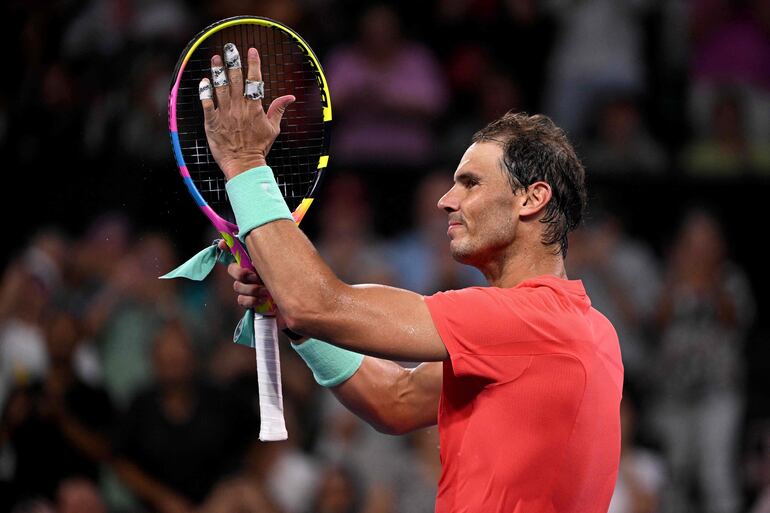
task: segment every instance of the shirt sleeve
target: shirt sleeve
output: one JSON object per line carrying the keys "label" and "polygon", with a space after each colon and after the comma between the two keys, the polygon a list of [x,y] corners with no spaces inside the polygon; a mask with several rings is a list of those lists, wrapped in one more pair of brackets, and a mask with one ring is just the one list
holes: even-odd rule
{"label": "shirt sleeve", "polygon": [[442,292],[424,298],[434,323],[449,353],[454,373],[458,376],[469,375],[486,378],[496,382],[511,381],[521,375],[532,362],[532,356],[540,352],[549,352],[544,348],[538,348],[537,323],[537,313],[534,309],[531,295],[524,291],[501,293],[496,289],[487,287],[473,287],[455,291]]}

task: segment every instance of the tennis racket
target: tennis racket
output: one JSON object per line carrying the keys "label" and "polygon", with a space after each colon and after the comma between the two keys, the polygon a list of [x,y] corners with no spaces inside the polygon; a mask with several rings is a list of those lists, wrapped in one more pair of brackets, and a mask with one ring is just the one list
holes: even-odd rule
{"label": "tennis racket", "polygon": [[[254,47],[260,52],[265,109],[277,97],[291,93],[297,98],[284,113],[280,133],[269,153],[268,160],[280,189],[298,224],[312,203],[328,161],[329,127],[332,115],[328,85],[318,60],[308,44],[294,31],[281,23],[269,19],[250,16],[239,16],[218,21],[197,34],[184,49],[176,66],[169,96],[169,126],[175,158],[185,185],[198,206],[225,240],[239,265],[250,270],[254,268],[244,247],[237,238],[238,228],[226,193],[224,176],[211,154],[204,128],[204,116],[199,97],[199,82],[206,77],[211,78],[211,59],[215,54],[222,55],[225,44],[233,43],[242,54],[245,68],[247,48]],[[259,438],[264,441],[286,439],[287,434],[284,421],[275,309],[271,299],[255,309],[255,337],[261,425]]]}

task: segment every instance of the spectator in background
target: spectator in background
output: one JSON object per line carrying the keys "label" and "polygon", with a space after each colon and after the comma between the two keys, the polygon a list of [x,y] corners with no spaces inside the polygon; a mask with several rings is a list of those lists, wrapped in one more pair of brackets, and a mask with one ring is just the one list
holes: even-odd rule
{"label": "spectator in background", "polygon": [[736,91],[724,90],[714,98],[709,134],[705,137],[696,140],[683,152],[682,165],[686,172],[694,176],[718,176],[725,177],[753,173],[770,174],[770,145],[767,141],[754,143],[748,136],[746,126],[747,119],[745,97]]}
{"label": "spectator in background", "polygon": [[83,309],[94,293],[108,281],[118,268],[121,259],[130,252],[133,236],[133,228],[129,219],[125,213],[112,211],[94,217],[81,239],[72,246],[72,278],[74,282],[70,286],[75,289],[69,291],[76,303],[72,305],[75,309]]}
{"label": "spectator in background", "polygon": [[[493,74],[495,69],[495,63],[489,49],[479,40],[456,42],[453,35],[458,32],[462,33],[460,27],[453,27],[442,30],[443,36],[452,35],[453,44],[452,49],[444,59],[445,72],[451,91],[452,110],[448,121],[456,123],[466,117],[471,116],[480,108],[479,87],[484,85],[485,81],[479,82],[478,77],[487,77]],[[454,144],[455,148],[451,156],[454,160],[459,147],[467,141],[467,132],[463,140]]]}
{"label": "spectator in background", "polygon": [[353,472],[345,467],[339,465],[326,467],[322,472],[322,478],[317,495],[312,506],[307,513],[357,513],[362,511],[360,505],[362,493]]}
{"label": "spectator in background", "polygon": [[107,513],[107,508],[98,490],[93,482],[80,478],[73,478],[62,482],[57,492],[57,513]]}
{"label": "spectator in background", "polygon": [[6,394],[17,385],[24,385],[43,377],[48,366],[43,329],[45,316],[60,288],[67,245],[62,236],[54,232],[44,232],[37,236],[26,250],[5,268],[0,286],[0,409],[2,409]]}
{"label": "spectator in background", "polygon": [[624,89],[643,94],[646,89],[643,54],[643,36],[640,20],[653,2],[649,0],[553,0],[547,3],[560,24],[560,30],[550,64],[549,81],[545,107],[546,112],[572,137],[581,136],[585,131],[591,106],[596,102],[598,95],[608,90]]}
{"label": "spectator in background", "polygon": [[[484,0],[439,0],[434,4],[432,16],[420,27],[421,34],[429,31],[429,38],[444,64],[454,97],[452,107],[453,117],[469,103],[475,103],[480,87],[484,87],[488,79],[503,75],[515,80],[517,87],[517,103],[525,110],[532,112],[541,112],[541,99],[549,58],[556,33],[556,27],[543,2],[535,0],[509,0],[491,2]],[[482,119],[481,124],[490,122],[514,107],[514,103],[508,103],[504,109]]]}
{"label": "spectator in background", "polygon": [[[399,19],[394,9],[386,4],[377,4],[365,10],[359,21],[357,42],[332,50],[327,59],[327,70],[335,108],[335,159],[347,165],[363,164],[380,167],[397,166],[420,166],[432,159],[435,142],[433,123],[444,110],[447,101],[443,77],[436,59],[424,45],[403,39]],[[399,170],[389,167],[389,173]]]}
{"label": "spectator in background", "polygon": [[338,402],[331,392],[324,388],[322,398],[322,415],[321,430],[315,451],[326,461],[335,466],[343,466],[351,470],[361,488],[361,511],[368,513],[390,513],[392,509],[394,486],[402,462],[408,459],[409,451],[398,438],[380,433],[357,417]]}
{"label": "spectator in background", "polygon": [[175,259],[173,250],[167,237],[159,234],[146,234],[118,260],[116,264],[109,267],[109,276],[96,293],[91,296],[86,315],[90,331],[99,345],[104,373],[104,383],[112,399],[119,407],[124,408],[137,391],[150,383],[151,373],[149,353],[153,335],[163,323],[170,319],[185,317],[178,291],[178,285],[172,280],[159,280],[158,277],[174,266]]}
{"label": "spectator in background", "polygon": [[4,409],[0,434],[0,448],[11,450],[13,464],[12,491],[17,501],[34,497],[55,498],[57,488],[65,479],[74,477],[87,479],[92,483],[97,480],[99,464],[109,456],[108,434],[111,428],[113,418],[111,405],[105,390],[92,387],[78,378],[73,365],[73,354],[82,334],[76,319],[68,314],[59,312],[49,316],[45,336],[49,368],[41,379],[19,386],[11,392]]}
{"label": "spectator in background", "polygon": [[626,385],[621,404],[621,427],[622,431],[621,450],[621,458],[618,478],[609,509],[607,513],[655,513],[659,511],[660,500],[665,479],[665,464],[663,458],[654,451],[645,448],[637,444],[636,435],[639,407],[638,397]]}
{"label": "spectator in background", "polygon": [[[432,513],[435,509],[435,497],[441,469],[438,447],[439,443],[438,430],[434,428],[420,429],[409,435],[408,440],[397,440],[393,445],[399,452],[397,466],[384,464],[380,457],[393,457],[393,453],[385,454],[371,453],[371,446],[364,456],[350,453],[344,458],[337,457],[324,473],[312,513],[339,513],[352,512],[381,513]],[[353,438],[367,434],[352,431],[345,435]],[[375,458],[368,461],[368,466],[376,468],[362,471],[367,458]],[[354,423],[348,423],[347,428],[356,427]],[[393,438],[383,438],[390,443]],[[341,416],[337,421],[343,421]]]}
{"label": "spectator in background", "polygon": [[128,84],[129,88],[124,92],[127,103],[126,108],[117,114],[119,123],[117,137],[120,146],[127,156],[146,165],[161,166],[167,164],[168,145],[164,138],[168,129],[165,118],[157,114],[166,111],[168,103],[168,70],[173,67],[173,59],[166,55],[153,51],[141,58],[135,60]]}
{"label": "spectator in background", "polygon": [[321,472],[322,466],[315,456],[302,451],[298,443],[304,438],[303,430],[304,426],[298,423],[293,401],[284,401],[284,412],[289,438],[285,441],[262,443],[255,439],[250,444],[246,453],[241,477],[264,498],[265,504],[270,506],[265,513],[306,513],[317,495],[322,477]]}
{"label": "spectator in background", "polygon": [[770,2],[763,0],[734,1],[730,0],[696,0],[691,2],[690,26],[691,44],[690,72],[691,78],[690,102],[691,114],[697,133],[700,137],[709,134],[715,100],[726,86],[740,91],[745,109],[742,128],[751,144],[762,144],[770,140],[770,57]]}
{"label": "spectator in background", "polygon": [[[501,7],[502,13],[496,19],[490,35],[492,39],[491,46],[497,60],[503,64],[502,68],[512,75],[520,86],[522,96],[521,103],[529,112],[542,112],[542,95],[545,88],[545,78],[556,34],[556,25],[544,2],[536,0],[504,0]],[[482,121],[487,123],[503,114],[505,110]],[[513,109],[514,105],[510,104],[506,110]]]}
{"label": "spectator in background", "polygon": [[686,214],[670,253],[657,316],[661,339],[655,367],[658,390],[656,421],[671,471],[670,489],[665,500],[671,511],[689,511],[690,478],[694,478],[699,492],[698,511],[709,513],[733,513],[739,510],[740,502],[736,454],[743,408],[744,363],[742,357],[746,334],[754,316],[754,303],[748,280],[742,270],[728,259],[727,244],[718,221],[713,215],[702,210],[692,210]]}
{"label": "spectator in background", "polygon": [[[464,68],[469,63],[460,58],[460,62],[453,62],[451,72],[458,88],[455,92],[464,96],[456,98],[457,102],[464,105],[464,109],[455,111],[453,119],[447,123],[447,128],[442,135],[442,144],[438,152],[441,161],[453,162],[467,149],[468,133],[472,133],[478,126],[482,126],[510,111],[519,111],[523,105],[522,93],[519,84],[500,68],[495,67],[494,63],[488,60],[480,53],[475,56],[482,61]],[[484,76],[484,80],[478,82],[478,76]],[[466,54],[468,58],[475,58]]]}
{"label": "spectator in background", "polygon": [[457,289],[473,285],[481,285],[485,278],[474,268],[456,263],[446,249],[447,244],[446,233],[446,214],[436,207],[436,198],[440,198],[451,186],[451,176],[441,169],[429,175],[420,183],[415,195],[412,209],[416,227],[390,243],[387,249],[388,260],[394,268],[397,286],[423,294],[432,294],[438,291]]}
{"label": "spectator in background", "polygon": [[332,178],[324,190],[324,205],[320,212],[321,218],[317,240],[318,251],[334,271],[347,283],[393,283],[393,274],[387,261],[380,250],[381,245],[372,229],[371,217],[372,213],[371,199],[366,186],[357,175],[341,173]]}
{"label": "spectator in background", "polygon": [[653,323],[660,287],[659,268],[651,249],[643,242],[628,235],[619,216],[597,208],[591,215],[586,225],[573,233],[570,240],[569,271],[582,280],[586,289],[591,296],[593,304],[611,320],[618,333],[625,371],[629,380],[645,383],[649,380],[650,344],[648,333]]}
{"label": "spectator in background", "polygon": [[16,505],[9,513],[57,513],[54,505],[50,501],[41,499],[33,499]]}
{"label": "spectator in background", "polygon": [[[204,0],[198,4],[201,8],[202,14],[206,20],[217,20],[249,13],[279,21],[294,29],[307,38],[308,34],[301,26],[301,19],[305,9],[311,2],[304,0],[300,2],[296,0],[261,0],[258,4],[252,0]],[[324,25],[328,20],[323,20]],[[313,48],[317,49],[313,43]]]}
{"label": "spectator in background", "polygon": [[[227,348],[233,345],[233,333],[244,312],[232,296],[232,284],[223,266],[216,266],[207,279],[202,282],[187,280],[180,282],[181,290],[180,294],[184,311],[196,313],[185,319],[186,325],[190,330],[197,352],[202,359],[210,364],[220,344],[226,344]],[[252,373],[256,371],[254,360],[243,362],[246,347],[242,346],[235,347],[237,356],[241,361],[239,370],[246,364]],[[231,376],[223,376],[223,380],[216,379],[223,384],[229,381]],[[203,245],[212,243],[209,233],[209,239],[200,241]],[[227,374],[227,370],[221,369]]]}
{"label": "spectator in background", "polygon": [[747,450],[746,472],[749,488],[756,493],[756,497],[748,513],[770,513],[770,421],[765,418],[755,422],[748,431],[746,446]]}
{"label": "spectator in background", "polygon": [[410,450],[408,456],[404,462],[402,471],[398,473],[394,484],[393,513],[432,513],[435,508],[435,499],[441,472],[441,465],[439,451],[439,436],[438,429],[434,427],[419,430],[410,434],[408,439]]}
{"label": "spectator in background", "polygon": [[59,61],[48,64],[42,74],[40,83],[30,83],[26,94],[40,94],[41,102],[29,101],[28,108],[33,112],[27,112],[29,124],[34,120],[46,120],[45,124],[36,122],[33,135],[24,141],[23,151],[30,152],[26,157],[33,162],[42,153],[61,156],[74,166],[82,162],[78,150],[81,146],[78,136],[87,107],[87,100],[79,89],[80,85],[74,67],[64,62]]}
{"label": "spectator in background", "polygon": [[166,43],[173,45],[184,44],[189,38],[189,32],[195,30],[194,17],[187,3],[182,0],[92,0],[78,3],[71,10],[71,17],[63,26],[63,32],[61,36],[61,53],[69,61],[102,61],[108,65],[127,47],[139,48]]}
{"label": "spectator in background", "polygon": [[75,358],[75,365],[79,376],[88,383],[97,386],[104,385],[104,380],[102,356],[95,337],[101,328],[95,324],[98,320],[89,316],[89,307],[94,305],[96,295],[104,289],[109,277],[117,273],[117,267],[130,250],[132,226],[125,214],[116,212],[109,212],[94,217],[82,237],[68,244],[66,258],[63,262],[63,286],[55,301],[62,309],[72,312],[83,321],[83,339],[78,346]]}
{"label": "spectator in background", "polygon": [[611,94],[601,100],[601,105],[597,112],[595,132],[586,145],[583,153],[586,166],[592,174],[610,177],[617,177],[633,175],[661,175],[666,169],[666,156],[660,145],[653,139],[644,125],[637,101],[632,94],[620,93]]}
{"label": "spectator in background", "polygon": [[217,485],[204,504],[195,510],[193,513],[284,513],[270,502],[265,495],[260,484],[241,478],[232,478],[224,481]]}
{"label": "spectator in background", "polygon": [[117,56],[126,44],[132,11],[130,2],[122,2],[111,0],[91,0],[77,3],[78,8],[65,25],[60,38],[62,55],[68,59],[76,60],[99,59],[107,60]]}
{"label": "spectator in background", "polygon": [[136,397],[120,423],[116,444],[115,469],[118,475],[139,498],[160,513],[191,511],[194,506],[202,504],[219,480],[237,468],[247,443],[254,434],[254,423],[250,412],[224,392],[207,385],[198,378],[196,357],[188,333],[178,321],[171,321],[163,325],[156,335],[152,355],[155,382],[153,386]]}
{"label": "spectator in background", "polygon": [[[429,17],[434,22],[430,25],[436,25],[443,34],[432,35],[432,39],[448,44],[455,38],[451,34],[464,25],[473,36],[481,35],[485,29],[492,25],[499,13],[497,3],[484,0],[437,0]],[[456,36],[461,37],[462,33]]]}

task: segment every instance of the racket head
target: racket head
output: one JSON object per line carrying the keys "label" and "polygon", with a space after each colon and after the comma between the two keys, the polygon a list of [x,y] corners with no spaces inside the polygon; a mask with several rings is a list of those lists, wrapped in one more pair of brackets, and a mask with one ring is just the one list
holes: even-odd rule
{"label": "racket head", "polygon": [[[252,16],[238,16],[216,22],[198,33],[182,52],[173,74],[168,106],[170,135],[177,165],[188,191],[196,203],[224,237],[230,247],[239,246],[235,237],[238,231],[226,192],[224,176],[211,155],[204,128],[204,118],[198,91],[199,81],[205,77],[211,77],[211,58],[216,54],[222,55],[225,43],[234,43],[246,63],[245,55],[249,47],[256,47],[260,53],[265,95],[263,102],[266,108],[274,98],[287,94],[293,94],[297,100],[289,106],[283,116],[280,134],[271,148],[268,159],[279,187],[297,223],[301,221],[311,204],[328,162],[329,126],[332,118],[330,98],[327,81],[319,62],[309,45],[292,29],[274,20]],[[236,259],[247,256],[241,247]]]}

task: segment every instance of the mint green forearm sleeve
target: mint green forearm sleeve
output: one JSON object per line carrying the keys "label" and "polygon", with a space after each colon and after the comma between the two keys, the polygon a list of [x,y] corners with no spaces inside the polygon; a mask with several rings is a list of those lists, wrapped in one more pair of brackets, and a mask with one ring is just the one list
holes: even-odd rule
{"label": "mint green forearm sleeve", "polygon": [[311,338],[301,344],[292,344],[293,349],[298,353],[312,371],[315,379],[319,384],[325,387],[334,387],[349,379],[358,369],[364,359],[364,355],[343,349],[325,342]]}
{"label": "mint green forearm sleeve", "polygon": [[232,178],[226,184],[226,189],[239,229],[238,237],[243,242],[250,231],[264,224],[280,219],[293,219],[274,177],[272,170],[269,166],[261,166],[251,169]]}

